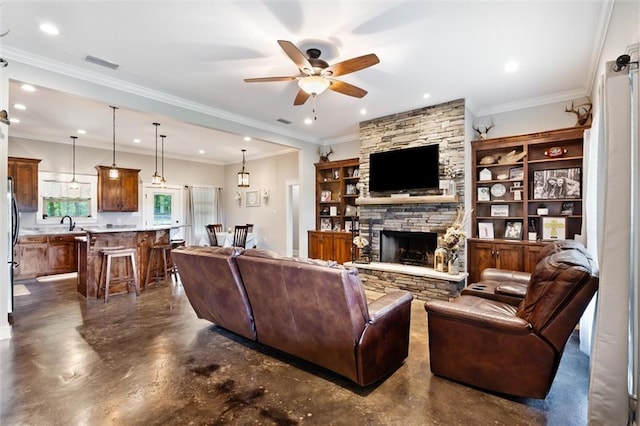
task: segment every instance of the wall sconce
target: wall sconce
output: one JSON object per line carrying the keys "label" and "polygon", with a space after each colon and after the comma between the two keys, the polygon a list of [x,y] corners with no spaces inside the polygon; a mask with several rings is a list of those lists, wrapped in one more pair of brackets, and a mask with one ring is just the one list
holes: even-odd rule
{"label": "wall sconce", "polygon": [[241,204],[241,201],[242,197],[240,192],[238,191],[236,191],[236,193],[234,197],[234,199],[240,207]]}
{"label": "wall sconce", "polygon": [[270,194],[268,189],[263,189],[262,192],[262,197],[264,201],[265,204],[267,204],[269,197]]}
{"label": "wall sconce", "polygon": [[5,125],[9,125],[11,124],[9,118],[8,119],[8,114],[6,110],[2,110],[1,112],[0,110],[0,123],[7,124]]}

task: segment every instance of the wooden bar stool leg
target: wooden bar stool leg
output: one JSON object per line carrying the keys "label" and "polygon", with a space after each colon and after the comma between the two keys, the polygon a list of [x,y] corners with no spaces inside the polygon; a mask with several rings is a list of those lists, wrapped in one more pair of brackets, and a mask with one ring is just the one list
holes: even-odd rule
{"label": "wooden bar stool leg", "polygon": [[146,288],[149,282],[149,276],[151,268],[151,265],[155,256],[154,255],[154,249],[150,248],[149,252],[149,256],[146,271],[145,278],[144,282]]}
{"label": "wooden bar stool leg", "polygon": [[[111,269],[111,256],[107,254],[106,255],[106,267],[106,271],[105,290],[105,296],[104,301],[106,304],[108,300],[109,290],[109,285],[111,277],[110,275]],[[103,262],[104,264],[104,259]]]}
{"label": "wooden bar stool leg", "polygon": [[137,297],[140,296],[140,285],[139,281],[137,268],[135,259],[135,255],[136,254],[132,253],[130,255],[133,278],[135,293]]}
{"label": "wooden bar stool leg", "polygon": [[162,249],[163,265],[163,274],[165,283],[169,282],[168,281],[167,268],[168,268],[167,257],[167,249]]}

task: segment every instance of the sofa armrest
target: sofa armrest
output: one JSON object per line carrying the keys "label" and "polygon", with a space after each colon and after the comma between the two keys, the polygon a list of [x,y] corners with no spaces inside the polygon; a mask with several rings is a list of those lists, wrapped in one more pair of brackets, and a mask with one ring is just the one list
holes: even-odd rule
{"label": "sofa armrest", "polygon": [[502,281],[525,284],[528,284],[531,276],[531,274],[527,272],[507,270],[503,269],[493,268],[485,268],[481,273],[480,281],[495,281],[504,282]]}
{"label": "sofa armrest", "polygon": [[380,318],[385,316],[391,311],[403,305],[412,301],[413,297],[411,293],[403,291],[396,291],[386,294],[368,304],[368,308],[370,320],[370,323],[373,323]]}
{"label": "sofa armrest", "polygon": [[513,334],[518,333],[526,334],[531,332],[531,325],[524,319],[515,316],[516,307],[506,303],[485,299],[480,297],[463,295],[450,302],[435,300],[426,302],[424,306],[427,313],[461,321],[467,323],[471,323],[478,327],[491,328],[496,330]]}
{"label": "sofa armrest", "polygon": [[526,295],[527,285],[523,284],[519,282],[501,282],[495,289],[495,293],[512,296],[519,297],[524,299],[525,295]]}

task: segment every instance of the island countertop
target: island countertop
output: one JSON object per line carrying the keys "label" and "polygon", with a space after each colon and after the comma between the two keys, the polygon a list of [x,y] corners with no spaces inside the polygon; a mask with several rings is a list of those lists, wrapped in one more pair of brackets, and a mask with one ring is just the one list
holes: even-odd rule
{"label": "island countertop", "polygon": [[[136,248],[136,264],[141,290],[146,289],[145,275],[149,259],[150,247],[156,244],[168,244],[170,240],[170,233],[171,225],[161,227],[133,228],[97,228],[91,229],[87,227],[85,232],[86,240],[77,236],[78,262],[78,270],[77,291],[86,297],[102,297],[99,291],[99,281],[102,258],[100,251],[102,248],[118,246]],[[113,265],[112,275],[115,281],[127,275],[127,264],[123,261]],[[110,294],[122,293],[127,291],[126,283],[122,282],[110,285]],[[158,271],[153,271],[152,276],[162,274]],[[154,270],[158,266],[163,266],[153,264]],[[125,259],[114,259],[115,262]]]}

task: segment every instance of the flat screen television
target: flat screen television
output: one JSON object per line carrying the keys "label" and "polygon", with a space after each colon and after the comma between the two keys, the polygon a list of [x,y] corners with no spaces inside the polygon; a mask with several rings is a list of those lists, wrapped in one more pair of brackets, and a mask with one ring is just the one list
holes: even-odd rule
{"label": "flat screen television", "polygon": [[369,191],[374,192],[390,191],[403,192],[414,190],[435,189],[439,188],[439,144],[434,144],[417,147],[374,153],[370,154],[369,187]]}

